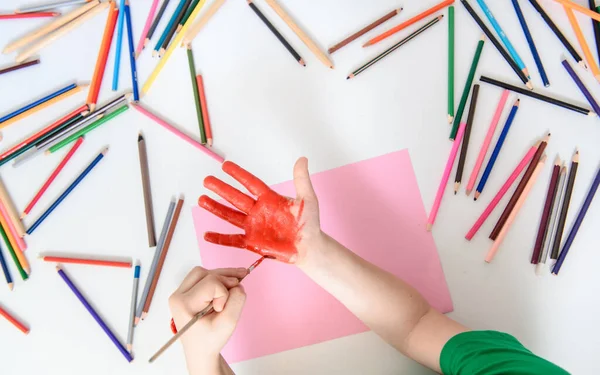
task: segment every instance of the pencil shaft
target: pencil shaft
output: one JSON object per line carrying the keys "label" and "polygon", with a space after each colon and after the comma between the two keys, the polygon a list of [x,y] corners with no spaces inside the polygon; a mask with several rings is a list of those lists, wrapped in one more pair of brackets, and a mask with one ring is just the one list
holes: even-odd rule
{"label": "pencil shaft", "polygon": [[147,231],[147,234],[149,247],[156,247],[156,241],[154,227],[154,221],[152,196],[148,164],[147,153],[145,140],[141,134],[138,138],[138,150],[142,183],[144,202]]}
{"label": "pencil shaft", "polygon": [[16,252],[9,239],[6,231],[2,225],[0,225],[0,235],[5,243],[5,244],[18,271],[23,280],[28,280],[28,275],[25,271],[18,258]]}
{"label": "pencil shaft", "polygon": [[543,242],[547,232],[549,229],[549,223],[552,206],[558,186],[558,181],[561,169],[560,165],[554,165],[552,173],[541,217],[531,259],[531,264],[537,264],[541,256],[543,246]]}
{"label": "pencil shaft", "polygon": [[186,0],[180,0],[180,1],[170,19],[154,48],[154,51],[158,52],[163,45],[164,41],[166,40],[167,36],[172,28],[176,28],[177,24],[177,18],[182,11],[186,3]]}
{"label": "pencil shaft", "polygon": [[1,117],[0,118],[0,124],[1,124],[27,111],[48,101],[56,97],[73,89],[78,86],[75,84],[71,84],[55,92],[24,106],[21,108]]}
{"label": "pencil shaft", "polygon": [[564,191],[567,183],[566,172],[566,167],[563,166],[560,173],[559,180],[557,184],[557,189],[554,198],[550,215],[550,219],[543,245],[543,249],[537,264],[545,264],[549,255],[557,229],[558,217],[560,214],[560,208]]}
{"label": "pencil shaft", "polygon": [[480,85],[476,83],[473,87],[473,92],[471,98],[470,106],[465,131],[463,136],[462,145],[457,168],[455,180],[455,183],[461,183],[469,145],[471,130],[472,130],[477,103]]}
{"label": "pencil shaft", "polygon": [[[598,59],[600,60],[600,22],[597,21],[592,19],[592,24],[595,37],[595,41]],[[595,12],[600,12],[600,6],[596,7],[595,4],[595,0],[589,0],[590,8],[592,10],[597,11]]]}
{"label": "pencil shaft", "polygon": [[448,12],[449,19],[448,22],[448,86],[448,117],[450,124],[454,117],[454,79],[455,41],[455,18],[454,7],[453,5],[449,7]]}
{"label": "pencil shaft", "polygon": [[512,3],[520,23],[521,27],[526,38],[531,52],[544,85],[546,87],[551,86],[544,66],[532,36],[525,18],[523,14],[520,6],[518,0],[512,0]]}
{"label": "pencil shaft", "polygon": [[203,79],[202,75],[197,75],[196,79],[200,101],[202,112],[204,128],[206,133],[207,141],[208,145],[212,147],[213,138],[210,120],[208,109],[206,96]]}
{"label": "pencil shaft", "polygon": [[136,57],[141,52],[144,47],[145,41],[155,16],[158,5],[158,0],[153,0],[141,34],[138,43],[137,47],[135,51]]}
{"label": "pencil shaft", "polygon": [[111,3],[104,32],[93,75],[91,86],[88,92],[87,104],[95,107],[104,76],[107,61],[116,25],[119,12],[118,7],[113,3]]}
{"label": "pencil shaft", "polygon": [[115,50],[115,55],[113,75],[112,88],[113,92],[118,90],[119,78],[121,59],[121,55],[123,36],[123,31],[125,19],[125,0],[120,0],[119,7],[118,17],[117,22],[117,36]]}
{"label": "pencil shaft", "polygon": [[46,262],[61,263],[75,264],[84,265],[89,265],[110,267],[125,268],[132,268],[132,262],[117,261],[97,259],[71,258],[73,257],[47,256],[43,256],[42,260]]}
{"label": "pencil shaft", "polygon": [[145,36],[146,40],[150,40],[154,34],[155,31],[162,18],[167,7],[170,1],[171,0],[164,0],[153,22],[148,31],[147,35]]}
{"label": "pencil shaft", "polygon": [[551,254],[551,259],[558,259],[563,234],[569,209],[571,199],[576,177],[578,168],[578,162],[572,162],[571,167],[569,173],[568,180],[564,194],[561,204],[560,214],[558,220],[556,231]]}
{"label": "pencil shaft", "polygon": [[29,334],[29,328],[26,327],[26,326],[11,315],[5,310],[0,307],[0,316],[2,316],[12,324],[18,329],[25,334]]}
{"label": "pencil shaft", "polygon": [[588,44],[585,38],[573,11],[568,7],[564,5],[564,10],[575,34],[581,49],[587,62],[587,65],[590,69],[594,77],[598,80],[600,80],[600,70],[592,54]]}
{"label": "pencil shaft", "polygon": [[25,232],[24,227],[20,219],[14,204],[4,184],[0,178],[0,208],[3,207],[6,211],[7,220],[9,220],[14,227],[17,234],[19,238],[23,237]]}
{"label": "pencil shaft", "polygon": [[126,21],[128,42],[129,52],[129,56],[131,72],[132,85],[133,89],[133,101],[139,101],[138,79],[133,38],[133,31],[131,17],[131,13],[130,6],[127,4],[125,7],[125,17]]}
{"label": "pencil shaft", "polygon": [[25,13],[38,12],[50,10],[62,7],[84,4],[90,0],[64,0],[60,1],[41,5],[24,7],[18,9],[16,13]]}
{"label": "pencil shaft", "polygon": [[139,285],[140,267],[139,265],[136,265],[134,271],[134,276],[132,289],[132,293],[130,307],[130,311],[128,328],[127,343],[127,347],[129,351],[131,351],[133,340],[134,329],[135,317],[136,304]]}
{"label": "pencil shaft", "polygon": [[370,31],[394,17],[403,9],[401,7],[400,9],[396,9],[388,13],[382,17],[349,36],[340,42],[337,43],[333,46],[328,49],[328,53],[332,54],[355,40]]}
{"label": "pencil shaft", "polygon": [[13,281],[11,274],[6,263],[6,261],[2,253],[2,250],[0,245],[0,265],[6,281],[9,286],[12,285]]}
{"label": "pencil shaft", "polygon": [[37,59],[31,61],[20,63],[1,69],[0,70],[0,75],[19,70],[28,67],[39,64],[41,60]]}
{"label": "pencil shaft", "polygon": [[196,5],[198,4],[199,0],[193,0],[189,6],[187,8],[181,19],[178,23],[178,28],[181,28],[187,21]]}
{"label": "pencil shaft", "polygon": [[572,67],[565,58],[562,62],[563,67],[566,69],[569,75],[573,80],[588,102],[597,114],[600,114],[600,107],[598,103],[594,98],[592,94],[588,89]]}
{"label": "pencil shaft", "polygon": [[173,23],[169,29],[159,49],[159,50],[163,50],[167,48],[173,37],[184,15],[187,8],[189,7],[192,0],[184,0],[184,5],[176,16]]}
{"label": "pencil shaft", "polygon": [[193,94],[200,137],[202,145],[207,143],[206,133],[205,131],[201,105],[199,95],[196,77],[195,63],[194,62],[193,53],[190,46],[188,46],[187,51],[188,63],[190,78],[192,85]]}
{"label": "pencil shaft", "polygon": [[214,0],[206,11],[189,29],[185,34],[183,40],[182,45],[190,44],[200,31],[208,22],[210,20],[223,4],[226,0]]}

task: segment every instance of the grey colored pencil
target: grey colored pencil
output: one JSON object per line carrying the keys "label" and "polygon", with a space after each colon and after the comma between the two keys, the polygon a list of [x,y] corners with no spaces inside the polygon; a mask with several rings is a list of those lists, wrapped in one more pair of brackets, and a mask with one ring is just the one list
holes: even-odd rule
{"label": "grey colored pencil", "polygon": [[140,165],[145,211],[147,231],[149,247],[156,247],[156,242],[154,224],[152,197],[149,172],[147,154],[145,140],[141,132],[138,137],[138,150]]}
{"label": "grey colored pencil", "polygon": [[15,13],[21,13],[40,12],[58,8],[76,5],[84,4],[90,1],[88,0],[65,0],[57,2],[37,5],[20,8]]}
{"label": "grey colored pencil", "polygon": [[128,327],[127,344],[127,349],[130,353],[132,349],[133,339],[135,314],[138,290],[139,286],[140,266],[138,261],[136,264],[134,271],[134,277],[133,282],[131,302],[130,309],[130,318]]}

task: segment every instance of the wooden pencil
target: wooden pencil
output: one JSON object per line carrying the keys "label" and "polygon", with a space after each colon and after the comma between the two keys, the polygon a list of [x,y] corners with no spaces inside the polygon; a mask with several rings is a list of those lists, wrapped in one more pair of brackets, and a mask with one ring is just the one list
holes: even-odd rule
{"label": "wooden pencil", "polygon": [[0,247],[0,265],[9,289],[10,290],[12,291],[14,286],[13,280],[9,269],[6,263],[6,261],[2,252],[1,245]]}
{"label": "wooden pencil", "polygon": [[158,51],[158,56],[161,57],[163,56],[173,37],[176,33],[179,24],[183,18],[185,14],[187,8],[189,7],[192,0],[184,0],[183,8],[177,14],[175,18],[173,23],[168,30],[166,35],[161,44]]}
{"label": "wooden pencil", "polygon": [[572,9],[564,5],[564,10],[571,25],[573,31],[577,39],[586,61],[588,66],[596,80],[600,81],[600,70],[593,56],[579,24]]}
{"label": "wooden pencil", "polygon": [[178,23],[177,27],[175,31],[176,33],[180,32],[181,29],[191,14],[191,13],[197,4],[198,4],[199,0],[192,0],[191,4],[188,6],[181,19]]}
{"label": "wooden pencil", "polygon": [[321,62],[326,66],[332,69],[335,68],[333,64],[327,56],[305,32],[297,25],[287,13],[279,4],[276,0],[264,0],[279,16],[302,41]]}
{"label": "wooden pencil", "polygon": [[153,57],[157,57],[159,52],[171,29],[176,27],[177,18],[181,12],[185,11],[184,8],[187,0],[180,0],[169,21],[155,45],[154,49],[152,53]]}
{"label": "wooden pencil", "polygon": [[587,88],[583,82],[569,63],[566,58],[563,58],[562,63],[563,66],[566,70],[586,99],[590,105],[594,110],[597,114],[600,113],[600,107],[590,91]]}
{"label": "wooden pencil", "polygon": [[194,23],[183,37],[182,46],[190,44],[197,35],[202,28],[203,28],[219,9],[223,4],[226,0],[214,0],[209,7],[205,13]]}
{"label": "wooden pencil", "polygon": [[133,38],[133,32],[131,16],[131,9],[128,1],[126,1],[125,8],[125,21],[127,28],[128,50],[129,59],[130,63],[131,74],[133,97],[133,101],[135,102],[139,101],[138,79],[136,62]]}
{"label": "wooden pencil", "polygon": [[203,121],[205,131],[207,139],[207,143],[210,148],[213,144],[213,138],[212,131],[208,109],[206,95],[202,75],[197,75],[196,78],[201,107],[202,111]]}
{"label": "wooden pencil", "polygon": [[120,70],[121,61],[121,57],[123,37],[123,32],[125,20],[125,6],[126,0],[120,0],[119,4],[118,17],[116,29],[117,36],[116,37],[116,42],[115,46],[113,75],[112,84],[112,91],[117,91],[118,87]]}
{"label": "wooden pencil", "polygon": [[192,85],[193,94],[197,120],[201,142],[204,146],[207,142],[207,140],[204,123],[197,82],[196,77],[195,63],[194,62],[193,53],[191,49],[191,45],[187,45],[186,47],[188,62],[189,72],[190,78]]}
{"label": "wooden pencil", "polygon": [[443,18],[443,14],[430,21],[420,28],[418,29],[408,36],[395,44],[364,64],[349,75],[348,75],[346,79],[351,79],[357,76],[386,57],[397,49],[439,22]]}
{"label": "wooden pencil", "polygon": [[585,7],[570,0],[553,0],[563,5],[563,7],[568,8],[572,10],[575,10],[597,21],[600,21],[600,14],[593,10],[591,10]]}
{"label": "wooden pencil", "polygon": [[1,117],[0,118],[0,124],[1,124],[27,111],[56,97],[77,87],[77,84],[73,83],[62,88],[46,96],[32,102],[24,106]]}
{"label": "wooden pencil", "polygon": [[65,25],[43,37],[21,51],[15,58],[16,62],[22,62],[45,47],[64,36],[92,18],[97,15],[109,6],[109,3],[100,3],[79,17]]}
{"label": "wooden pencil", "polygon": [[455,6],[451,5],[448,10],[449,19],[448,22],[448,90],[448,115],[447,117],[449,125],[453,123],[455,113],[454,110],[454,77],[455,43],[455,16],[454,7]]}
{"label": "wooden pencil", "polygon": [[80,5],[89,2],[89,0],[64,0],[52,3],[47,3],[39,5],[28,6],[20,8],[15,11],[17,13],[24,13],[41,12],[74,5]]}
{"label": "wooden pencil", "polygon": [[154,227],[154,221],[152,197],[147,154],[145,140],[142,133],[139,133],[138,140],[138,151],[140,166],[144,201],[147,232],[148,243],[149,247],[156,247],[156,241]]}
{"label": "wooden pencil", "polygon": [[27,335],[30,331],[28,327],[27,327],[1,307],[0,308],[0,316],[2,316],[14,326],[18,329],[23,333]]}
{"label": "wooden pencil", "polygon": [[473,92],[471,98],[470,106],[465,130],[463,137],[461,149],[455,178],[454,191],[456,195],[460,187],[468,150],[471,132],[473,125],[476,109],[480,85],[476,83],[473,87]]}
{"label": "wooden pencil", "polygon": [[538,51],[526,20],[524,16],[520,6],[518,0],[512,0],[513,7],[518,18],[522,29],[525,36],[527,40],[529,48],[531,52],[541,77],[543,83],[545,87],[549,87],[550,83],[546,73],[546,71]]}
{"label": "wooden pencil", "polygon": [[12,222],[16,229],[17,233],[19,237],[23,237],[25,233],[23,225],[18,215],[14,205],[3,183],[0,179],[0,202],[6,209],[9,216],[10,221]]}
{"label": "wooden pencil", "polygon": [[4,68],[0,69],[0,75],[25,68],[31,66],[36,65],[40,63],[40,59],[36,59],[34,60],[33,60],[17,64]]}
{"label": "wooden pencil", "polygon": [[152,25],[153,20],[155,16],[158,5],[159,0],[153,0],[141,34],[138,43],[137,47],[135,51],[135,58],[137,58],[141,52],[145,45],[144,42]]}
{"label": "wooden pencil", "polygon": [[580,155],[577,150],[572,158],[571,167],[569,173],[568,180],[561,203],[560,214],[558,218],[557,226],[551,252],[551,259],[558,259],[561,244],[571,199],[577,174]]}
{"label": "wooden pencil", "polygon": [[489,237],[491,239],[495,241],[497,239],[500,232],[505,225],[508,218],[514,209],[517,202],[523,193],[537,166],[539,161],[543,154],[546,148],[551,135],[550,132],[540,144],[530,164],[512,196]]}
{"label": "wooden pencil", "polygon": [[[30,273],[30,267],[26,257],[24,256],[23,249],[19,244],[18,239],[22,241],[21,237],[14,231],[14,225],[11,229],[10,219],[8,216],[6,209],[3,203],[0,202],[0,224],[6,236],[7,246],[9,246],[9,251],[13,251],[17,260],[19,264],[27,275]],[[24,277],[23,280],[27,279],[27,277]]]}
{"label": "wooden pencil", "polygon": [[552,172],[540,221],[531,259],[531,264],[538,264],[541,255],[544,239],[549,228],[550,215],[556,192],[557,192],[559,176],[562,162],[557,155]]}
{"label": "wooden pencil", "polygon": [[136,264],[134,271],[134,274],[132,290],[132,294],[130,306],[130,318],[128,326],[127,345],[127,349],[130,353],[132,350],[133,338],[135,322],[135,313],[137,300],[137,296],[139,287],[140,265]]}
{"label": "wooden pencil", "polygon": [[55,17],[61,15],[59,12],[35,12],[33,13],[22,13],[4,14],[0,14],[0,20],[17,19],[41,18],[51,17]]}
{"label": "wooden pencil", "polygon": [[328,53],[332,54],[338,50],[349,44],[358,38],[382,24],[399,14],[404,8],[399,8],[393,10],[375,21],[356,32],[336,44],[328,49]]}
{"label": "wooden pencil", "polygon": [[147,46],[150,42],[153,35],[164,14],[167,7],[170,1],[171,0],[164,0],[152,24],[149,29],[147,34],[145,37],[144,44],[143,48]]}
{"label": "wooden pencil", "polygon": [[124,268],[131,268],[132,266],[131,261],[116,261],[105,259],[91,259],[75,257],[55,256],[49,256],[45,255],[40,257],[40,259],[46,262],[61,263],[75,264],[82,265],[88,265],[109,267]]}
{"label": "wooden pencil", "polygon": [[[12,244],[10,238],[9,240],[8,235],[2,225],[0,225],[0,235],[5,243],[11,257],[16,266],[19,273],[23,280],[28,280],[28,274],[23,267],[21,263],[17,254],[18,249],[15,250],[15,248]],[[2,221],[1,215],[0,217],[0,221]]]}

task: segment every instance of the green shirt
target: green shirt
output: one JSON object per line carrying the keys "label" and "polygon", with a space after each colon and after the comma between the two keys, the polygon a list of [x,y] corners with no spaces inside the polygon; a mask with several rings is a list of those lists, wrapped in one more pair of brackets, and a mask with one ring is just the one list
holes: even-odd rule
{"label": "green shirt", "polygon": [[535,355],[527,349],[517,340],[512,336],[505,333],[493,331],[471,331],[457,334],[449,340],[442,350],[440,357],[440,367],[444,375],[502,375],[506,374],[517,375],[567,375],[566,371],[551,363]]}

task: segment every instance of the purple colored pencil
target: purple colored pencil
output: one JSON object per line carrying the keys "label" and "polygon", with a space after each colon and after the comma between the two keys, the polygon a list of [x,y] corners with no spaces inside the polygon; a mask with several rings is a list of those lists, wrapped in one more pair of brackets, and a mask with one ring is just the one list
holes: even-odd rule
{"label": "purple colored pencil", "polygon": [[575,221],[559,255],[559,256],[552,270],[552,274],[558,275],[562,265],[571,247],[588,210],[597,191],[600,184],[600,167],[596,176]]}
{"label": "purple colored pencil", "polygon": [[106,334],[123,355],[129,363],[134,359],[131,355],[119,341],[106,324],[97,313],[94,309],[85,298],[66,274],[61,268],[57,266],[57,272],[62,278],[79,300],[100,326]]}
{"label": "purple colored pencil", "polygon": [[563,57],[562,64],[576,84],[596,113],[596,114],[600,115],[600,107],[595,99],[568,62],[566,58]]}

